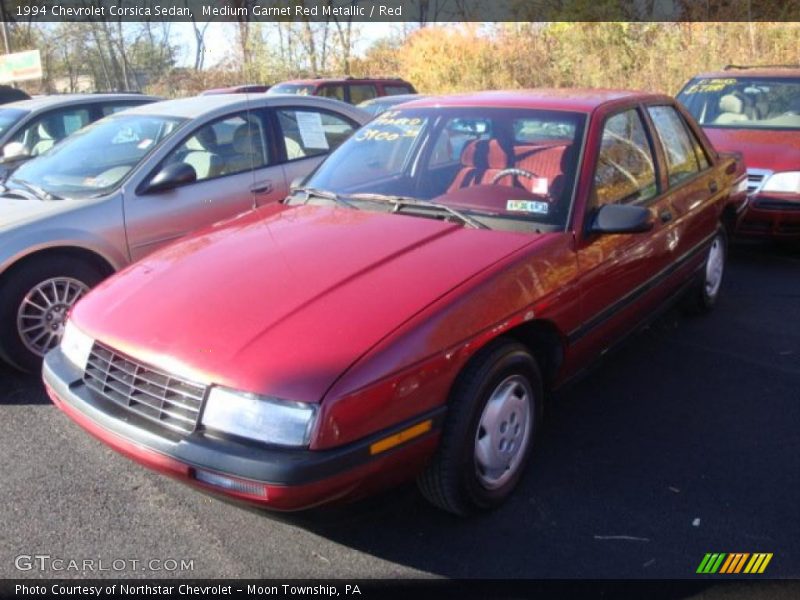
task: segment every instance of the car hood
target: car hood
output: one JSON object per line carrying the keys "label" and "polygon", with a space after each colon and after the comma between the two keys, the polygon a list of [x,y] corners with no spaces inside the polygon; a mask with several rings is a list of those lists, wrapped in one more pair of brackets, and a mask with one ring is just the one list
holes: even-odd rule
{"label": "car hood", "polygon": [[800,132],[793,131],[714,128],[705,128],[704,131],[717,150],[723,152],[742,152],[746,167],[778,171],[800,170]]}
{"label": "car hood", "polygon": [[47,201],[32,199],[22,199],[0,196],[0,231],[5,231],[69,210],[73,205],[72,201],[61,200]]}
{"label": "car hood", "polygon": [[308,206],[288,208],[273,204],[171,245],[104,282],[76,306],[72,315],[77,327],[126,355],[190,379],[298,401],[316,402],[353,362],[408,319],[458,285],[509,254],[546,236],[471,229],[433,219],[330,207]]}

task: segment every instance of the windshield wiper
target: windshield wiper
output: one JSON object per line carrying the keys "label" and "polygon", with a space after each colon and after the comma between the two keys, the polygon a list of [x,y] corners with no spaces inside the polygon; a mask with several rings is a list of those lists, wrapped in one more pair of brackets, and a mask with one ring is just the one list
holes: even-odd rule
{"label": "windshield wiper", "polygon": [[15,178],[13,178],[9,181],[20,185],[29,191],[35,194],[39,199],[48,200],[62,200],[62,197],[47,191],[44,189],[36,185],[26,181]]}
{"label": "windshield wiper", "polygon": [[295,187],[290,190],[292,194],[299,193],[305,194],[304,205],[313,197],[324,199],[358,210],[358,207],[344,199],[338,194],[328,191],[315,188],[305,187]]}
{"label": "windshield wiper", "polygon": [[389,202],[395,206],[395,211],[404,206],[416,206],[433,209],[446,212],[460,220],[467,226],[478,229],[489,229],[489,227],[467,214],[446,205],[410,197],[393,195],[389,195],[366,193],[360,193],[356,194],[350,194],[346,197],[358,200],[371,200],[381,202]]}

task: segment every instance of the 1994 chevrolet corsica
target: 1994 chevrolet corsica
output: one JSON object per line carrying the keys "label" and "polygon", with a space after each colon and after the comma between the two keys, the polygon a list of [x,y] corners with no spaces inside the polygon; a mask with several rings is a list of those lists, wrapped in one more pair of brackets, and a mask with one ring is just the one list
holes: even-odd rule
{"label": "1994 chevrolet corsica", "polygon": [[416,476],[426,498],[459,515],[496,506],[512,492],[524,472],[541,419],[545,393],[581,372],[591,360],[679,295],[696,310],[709,310],[718,298],[725,262],[727,236],[745,202],[744,167],[733,157],[718,155],[689,116],[668,97],[627,92],[534,91],[423,99],[382,114],[340,147],[282,204],[263,208],[218,225],[155,254],[105,282],[75,305],[62,344],[45,357],[44,379],[52,399],[72,419],[113,448],[150,467],[206,489],[280,510],[293,510],[363,493]]}

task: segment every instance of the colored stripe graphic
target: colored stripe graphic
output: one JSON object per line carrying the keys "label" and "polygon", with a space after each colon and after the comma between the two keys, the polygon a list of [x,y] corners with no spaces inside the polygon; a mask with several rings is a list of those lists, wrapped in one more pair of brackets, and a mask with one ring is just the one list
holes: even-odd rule
{"label": "colored stripe graphic", "polygon": [[764,573],[773,556],[773,553],[706,553],[696,571],[699,574],[737,574],[741,573],[750,574],[760,574]]}
{"label": "colored stripe graphic", "polygon": [[704,558],[696,572],[706,574],[716,574],[726,555],[725,553],[708,553]]}
{"label": "colored stripe graphic", "polygon": [[763,574],[767,566],[773,557],[773,553],[754,553],[752,557],[744,571],[745,573],[754,574]]}

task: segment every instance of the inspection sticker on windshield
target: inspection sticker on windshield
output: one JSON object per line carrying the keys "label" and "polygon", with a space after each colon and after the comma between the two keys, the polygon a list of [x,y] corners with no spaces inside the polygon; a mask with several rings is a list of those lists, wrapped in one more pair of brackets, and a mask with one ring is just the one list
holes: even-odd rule
{"label": "inspection sticker on windshield", "polygon": [[546,202],[522,200],[508,200],[506,206],[506,212],[521,212],[533,214],[548,214],[549,210],[549,204]]}

